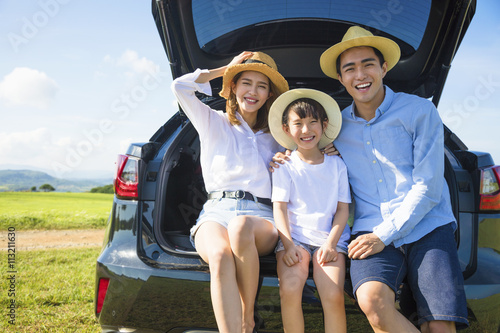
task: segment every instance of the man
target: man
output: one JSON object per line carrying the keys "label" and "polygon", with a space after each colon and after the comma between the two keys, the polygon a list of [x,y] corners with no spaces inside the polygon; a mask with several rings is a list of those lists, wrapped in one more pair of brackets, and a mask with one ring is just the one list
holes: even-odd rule
{"label": "man", "polygon": [[363,28],[355,26],[347,31],[342,41],[325,51],[321,56],[320,65],[326,75],[339,80],[353,99],[353,104],[343,111],[343,127],[335,143],[347,166],[349,178],[356,204],[353,231],[354,240],[350,243],[348,254],[351,259],[351,277],[355,296],[375,332],[419,332],[395,307],[395,296],[402,281],[406,277],[417,305],[418,324],[423,332],[454,332],[456,326],[468,326],[467,313],[463,282],[453,233],[457,226],[451,207],[448,188],[444,176],[444,155],[443,126],[437,111],[431,102],[417,96],[394,92],[382,83],[386,73],[399,62],[400,50],[396,43],[386,38],[374,36]]}

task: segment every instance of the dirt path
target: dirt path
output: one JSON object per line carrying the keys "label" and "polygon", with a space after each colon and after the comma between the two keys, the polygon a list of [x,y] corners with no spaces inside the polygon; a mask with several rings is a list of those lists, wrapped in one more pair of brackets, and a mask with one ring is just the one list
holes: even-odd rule
{"label": "dirt path", "polygon": [[[49,248],[91,247],[98,247],[102,245],[104,234],[104,230],[89,229],[87,230],[46,230],[40,231],[36,230],[24,231],[15,231],[15,244],[16,250],[33,250]],[[9,245],[8,235],[7,231],[0,231],[0,247],[1,251],[5,251]]]}

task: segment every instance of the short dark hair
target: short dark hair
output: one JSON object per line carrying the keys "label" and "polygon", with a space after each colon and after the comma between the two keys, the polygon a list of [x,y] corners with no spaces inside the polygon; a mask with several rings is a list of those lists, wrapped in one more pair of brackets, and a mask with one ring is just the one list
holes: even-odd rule
{"label": "short dark hair", "polygon": [[287,125],[289,121],[289,115],[290,111],[294,112],[302,119],[307,117],[311,117],[317,120],[322,121],[328,121],[328,117],[324,108],[320,103],[313,99],[309,98],[300,98],[290,103],[285,109],[282,116],[282,124]]}
{"label": "short dark hair", "polygon": [[[385,61],[383,54],[376,48],[372,47],[371,47],[374,51],[375,55],[378,57],[380,64],[381,67]],[[336,62],[336,69],[339,76],[341,76],[340,63],[341,54],[337,57]],[[366,46],[369,47],[371,46]]]}

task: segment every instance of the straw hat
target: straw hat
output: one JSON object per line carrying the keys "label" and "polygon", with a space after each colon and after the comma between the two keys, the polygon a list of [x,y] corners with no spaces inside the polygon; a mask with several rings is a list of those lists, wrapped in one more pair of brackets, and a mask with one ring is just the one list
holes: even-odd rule
{"label": "straw hat", "polygon": [[306,98],[312,99],[320,103],[325,110],[328,118],[328,124],[318,145],[320,149],[323,148],[337,137],[340,131],[342,122],[342,118],[339,106],[335,100],[324,92],[312,89],[301,88],[288,91],[279,96],[271,106],[268,119],[270,131],[273,136],[278,143],[288,149],[293,150],[297,148],[296,144],[290,136],[283,130],[282,121],[283,114],[288,105],[297,99]]}
{"label": "straw hat", "polygon": [[253,52],[252,56],[244,61],[240,64],[233,65],[227,68],[223,76],[223,84],[222,89],[219,95],[226,99],[229,97],[231,89],[231,83],[235,75],[244,71],[256,71],[266,75],[275,86],[280,94],[288,90],[288,83],[282,75],[278,71],[277,66],[273,59],[268,55],[262,52]]}
{"label": "straw hat", "polygon": [[358,26],[353,26],[348,29],[343,38],[342,41],[334,45],[325,51],[323,53],[320,58],[320,65],[322,70],[326,75],[335,79],[338,79],[338,75],[336,67],[336,59],[346,50],[354,47],[365,46],[369,46],[378,49],[382,54],[387,64],[387,72],[396,65],[400,58],[400,49],[397,43],[387,38],[383,37],[375,36],[370,32]]}

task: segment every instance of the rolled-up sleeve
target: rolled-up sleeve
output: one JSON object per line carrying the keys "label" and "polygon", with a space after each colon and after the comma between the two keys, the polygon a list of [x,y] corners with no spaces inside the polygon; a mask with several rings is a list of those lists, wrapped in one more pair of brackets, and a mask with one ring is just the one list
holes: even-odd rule
{"label": "rolled-up sleeve", "polygon": [[404,199],[381,224],[374,228],[374,233],[387,245],[408,235],[415,227],[440,201],[443,192],[444,180],[444,145],[443,124],[435,107],[428,102],[430,106],[415,113],[412,118],[413,138],[413,170],[411,174],[411,188],[407,193]]}
{"label": "rolled-up sleeve", "polygon": [[195,82],[201,73],[208,73],[208,70],[197,69],[192,73],[188,73],[174,80],[171,85],[171,89],[176,97],[179,104],[184,112],[188,117],[198,131],[209,124],[212,110],[197,98],[195,94],[196,91],[203,93],[211,97],[212,93],[210,83],[197,83]]}

